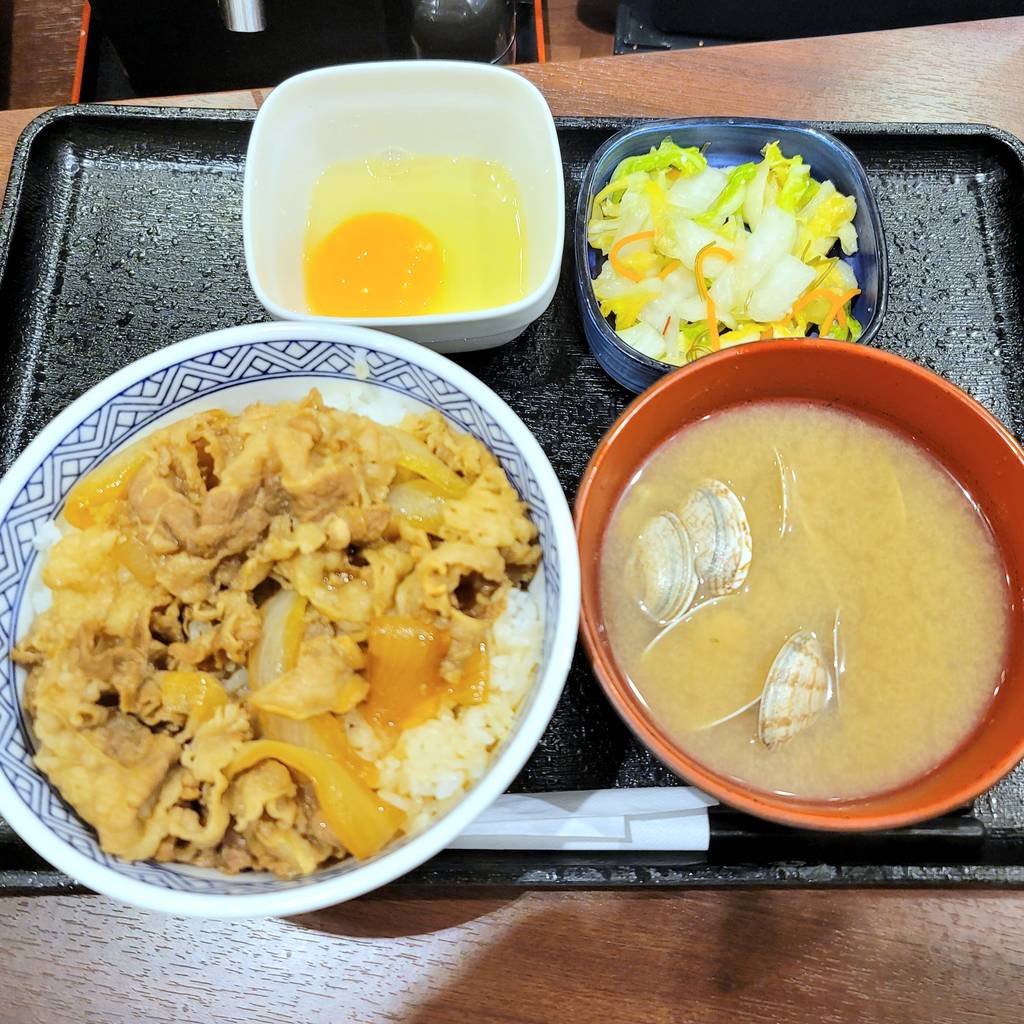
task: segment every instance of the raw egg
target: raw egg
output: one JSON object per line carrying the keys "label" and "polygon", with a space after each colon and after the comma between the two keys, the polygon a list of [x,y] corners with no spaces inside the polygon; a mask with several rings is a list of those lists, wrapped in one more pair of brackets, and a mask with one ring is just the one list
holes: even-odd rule
{"label": "raw egg", "polygon": [[306,265],[307,299],[312,313],[334,316],[406,316],[425,312],[435,298],[442,281],[443,263],[441,244],[430,230],[413,218],[398,214],[378,212],[358,215],[341,223],[308,254]]}
{"label": "raw egg", "polygon": [[367,318],[460,312],[503,305],[520,299],[526,292],[526,247],[518,187],[510,172],[499,163],[466,157],[414,155],[393,150],[378,158],[341,162],[328,168],[314,186],[304,246],[305,295],[309,312],[320,315]]}

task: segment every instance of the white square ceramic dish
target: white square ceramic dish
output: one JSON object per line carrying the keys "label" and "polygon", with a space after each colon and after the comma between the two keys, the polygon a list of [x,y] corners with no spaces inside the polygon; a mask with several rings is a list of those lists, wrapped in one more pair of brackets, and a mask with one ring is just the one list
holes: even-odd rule
{"label": "white square ceramic dish", "polygon": [[[554,294],[560,272],[564,235],[564,182],[558,141],[551,112],[540,92],[520,75],[493,66],[451,61],[409,61],[352,65],[314,70],[288,79],[274,90],[257,115],[248,148],[243,197],[243,225],[247,270],[257,297],[273,318],[367,326],[385,330],[444,352],[468,351],[501,345],[516,337],[547,308]],[[465,156],[501,162],[511,173],[519,187],[525,227],[527,294],[515,303],[468,312],[382,318],[340,318],[310,314],[304,298],[303,245],[312,190],[321,173],[336,162],[380,155],[395,146],[414,154]]]}

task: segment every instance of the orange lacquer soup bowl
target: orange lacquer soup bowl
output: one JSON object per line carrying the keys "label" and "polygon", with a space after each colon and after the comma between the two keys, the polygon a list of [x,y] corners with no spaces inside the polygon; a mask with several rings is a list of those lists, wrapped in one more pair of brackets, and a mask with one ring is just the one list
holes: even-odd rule
{"label": "orange lacquer soup bowl", "polygon": [[[574,510],[582,570],[582,635],[596,673],[611,702],[638,738],[673,771],[729,805],[762,817],[798,827],[841,830],[864,830],[900,826],[934,817],[966,803],[992,786],[1024,757],[1024,453],[1004,426],[957,387],[915,364],[879,350],[846,343],[811,340],[784,340],[743,345],[702,359],[667,376],[637,398],[618,419],[599,444],[582,479]],[[1010,636],[1003,680],[979,723],[963,743],[928,773],[890,791],[855,799],[809,800],[772,793],[711,769],[683,751],[660,726],[618,666],[603,622],[600,598],[600,567],[605,531],[618,502],[632,478],[655,450],[681,429],[719,411],[752,402],[781,399],[827,403],[878,422],[929,451],[966,489],[989,522],[1005,565],[1010,605]]]}

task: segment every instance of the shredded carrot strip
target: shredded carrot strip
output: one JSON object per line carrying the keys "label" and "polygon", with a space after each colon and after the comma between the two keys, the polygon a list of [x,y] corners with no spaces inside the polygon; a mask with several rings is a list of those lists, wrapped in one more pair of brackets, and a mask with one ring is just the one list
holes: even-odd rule
{"label": "shredded carrot strip", "polygon": [[720,336],[718,331],[717,314],[715,304],[707,288],[704,277],[703,266],[706,257],[714,255],[722,258],[729,262],[733,261],[733,255],[727,250],[710,242],[698,252],[695,260],[694,271],[699,293],[706,303],[710,350],[714,352],[720,350]]}
{"label": "shredded carrot strip", "polygon": [[669,327],[671,319],[671,315],[667,316],[661,333],[663,337],[664,337]]}
{"label": "shredded carrot strip", "polygon": [[670,261],[657,276],[660,279],[664,279],[677,269],[681,265],[679,261]]}
{"label": "shredded carrot strip", "polygon": [[617,273],[637,283],[643,279],[641,275],[624,266],[619,260],[619,253],[622,248],[635,242],[655,237],[655,232],[653,230],[639,232],[625,236],[613,245],[609,253],[609,259]]}
{"label": "shredded carrot strip", "polygon": [[709,296],[704,277],[703,268],[704,260],[709,256],[717,256],[729,262],[733,261],[733,255],[727,250],[710,242],[697,253],[694,269],[698,290],[702,298],[707,301]]}
{"label": "shredded carrot strip", "polygon": [[860,289],[854,288],[837,296],[827,315],[819,327],[819,337],[825,337],[831,329],[833,322],[838,318],[841,327],[845,328],[848,324],[844,306],[854,297],[860,293]]}
{"label": "shredded carrot strip", "polygon": [[770,340],[774,337],[774,333],[773,328],[769,326],[764,329],[759,336],[759,340]]}
{"label": "shredded carrot strip", "polygon": [[812,302],[819,298],[827,300],[831,304],[837,299],[837,293],[829,289],[823,288],[815,288],[798,298],[793,304],[790,311],[790,320],[794,321],[799,311]]}
{"label": "shredded carrot strip", "polygon": [[709,341],[709,347],[711,352],[717,352],[720,348],[720,337],[718,329],[717,317],[717,313],[714,301],[710,298],[707,299],[707,317]]}

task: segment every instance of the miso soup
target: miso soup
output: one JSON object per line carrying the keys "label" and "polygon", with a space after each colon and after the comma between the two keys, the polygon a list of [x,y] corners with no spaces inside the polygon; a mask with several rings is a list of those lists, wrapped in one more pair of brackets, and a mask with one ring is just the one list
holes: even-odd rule
{"label": "miso soup", "polygon": [[710,768],[766,790],[814,799],[857,797],[892,789],[926,772],[947,757],[972,732],[1001,681],[1008,644],[1008,589],[1002,560],[987,523],[962,488],[930,454],[893,431],[851,413],[811,402],[763,402],[717,414],[682,430],[651,456],[620,501],[605,536],[601,569],[601,606],[617,661],[653,714],[681,748]]}

